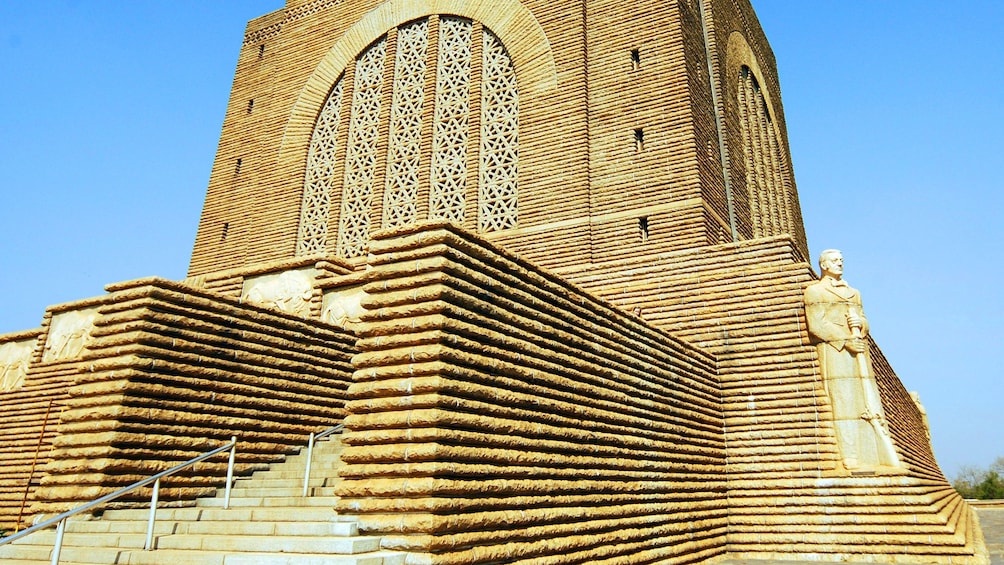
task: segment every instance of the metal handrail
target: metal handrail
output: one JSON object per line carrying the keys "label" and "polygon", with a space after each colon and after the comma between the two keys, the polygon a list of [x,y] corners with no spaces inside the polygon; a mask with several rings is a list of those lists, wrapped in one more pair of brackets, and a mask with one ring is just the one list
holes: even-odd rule
{"label": "metal handrail", "polygon": [[338,424],[316,434],[312,432],[309,437],[307,452],[303,487],[302,490],[302,496],[308,496],[311,468],[312,454],[315,442],[316,441],[333,434],[341,432],[344,428],[344,424]]}
{"label": "metal handrail", "polygon": [[31,487],[31,482],[34,476],[37,465],[40,452],[44,439],[46,430],[54,400],[50,398],[43,421],[31,467],[26,485],[15,528],[15,533],[19,533],[24,513]]}
{"label": "metal handrail", "polygon": [[230,494],[234,467],[237,438],[232,437],[230,442],[169,469],[139,481],[78,507],[65,512],[36,525],[0,540],[0,546],[10,543],[37,531],[49,528],[54,524],[58,524],[51,561],[51,565],[58,564],[67,519],[116,499],[132,491],[153,483],[150,512],[144,550],[152,550],[153,533],[161,479],[227,450],[230,450],[225,491],[224,509],[229,508]]}

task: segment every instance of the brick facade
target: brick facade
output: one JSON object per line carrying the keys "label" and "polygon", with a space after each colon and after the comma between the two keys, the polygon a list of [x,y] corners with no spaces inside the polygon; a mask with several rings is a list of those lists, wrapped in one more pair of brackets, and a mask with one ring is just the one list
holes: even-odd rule
{"label": "brick facade", "polygon": [[[189,273],[192,275],[294,256],[311,132],[328,92],[365,47],[406,22],[444,13],[467,18],[496,34],[514,63],[518,86],[518,223],[483,235],[547,267],[561,267],[731,241],[785,233],[792,235],[803,255],[807,252],[792,174],[773,56],[751,9],[743,2],[550,2],[469,2],[456,6],[443,2],[292,2],[283,9],[248,23]],[[745,145],[737,107],[741,69],[750,69],[761,89],[782,166],[776,173],[780,196],[794,221],[758,233],[754,229],[746,171]],[[336,171],[330,199],[331,230],[337,229],[349,132],[342,132],[334,164]],[[420,168],[429,169],[435,128],[429,124],[437,93],[429,70]],[[373,191],[372,216],[381,217],[384,170],[377,166]],[[390,137],[385,127],[375,132],[375,155],[386,160]],[[428,181],[420,176],[418,209],[428,205]],[[477,144],[477,107],[471,107],[470,144]],[[476,213],[469,213],[461,225],[477,231]],[[392,83],[386,82],[384,108],[390,104]],[[347,122],[351,102],[345,99],[341,120]],[[337,251],[333,236],[326,251]]]}

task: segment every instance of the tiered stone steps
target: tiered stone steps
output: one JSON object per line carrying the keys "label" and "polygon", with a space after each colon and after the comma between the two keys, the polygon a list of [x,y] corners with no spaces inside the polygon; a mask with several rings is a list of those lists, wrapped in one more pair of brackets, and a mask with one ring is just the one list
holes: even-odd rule
{"label": "tiered stone steps", "polygon": [[[318,442],[314,449],[309,497],[301,497],[307,450],[248,478],[237,480],[231,493],[230,509],[224,509],[224,494],[221,488],[215,497],[197,500],[194,507],[158,509],[153,551],[143,551],[149,509],[110,509],[97,519],[72,519],[67,525],[60,561],[64,565],[403,565],[405,554],[380,550],[380,537],[360,536],[354,518],[339,515],[334,511],[336,475],[341,444],[336,440]],[[6,565],[40,565],[49,563],[56,532],[52,528],[0,548],[0,560]]]}

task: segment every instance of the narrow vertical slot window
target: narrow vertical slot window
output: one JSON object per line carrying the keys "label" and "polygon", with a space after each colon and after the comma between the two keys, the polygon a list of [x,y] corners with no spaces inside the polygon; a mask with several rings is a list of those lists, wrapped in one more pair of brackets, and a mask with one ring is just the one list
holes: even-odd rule
{"label": "narrow vertical slot window", "polygon": [[647,217],[640,217],[638,221],[639,232],[640,236],[642,242],[647,242],[649,239],[649,223]]}
{"label": "narrow vertical slot window", "polygon": [[250,114],[252,113],[254,105],[254,99],[249,99],[247,106],[247,113]]}
{"label": "narrow vertical slot window", "polygon": [[640,67],[640,50],[636,48],[631,50],[630,57],[631,55],[631,60],[632,70],[638,70]]}
{"label": "narrow vertical slot window", "polygon": [[636,151],[641,152],[644,148],[644,132],[642,128],[637,128],[639,129],[634,129],[634,138]]}
{"label": "narrow vertical slot window", "polygon": [[242,158],[237,158],[235,164],[235,168],[234,173],[236,174],[240,174],[242,165]]}

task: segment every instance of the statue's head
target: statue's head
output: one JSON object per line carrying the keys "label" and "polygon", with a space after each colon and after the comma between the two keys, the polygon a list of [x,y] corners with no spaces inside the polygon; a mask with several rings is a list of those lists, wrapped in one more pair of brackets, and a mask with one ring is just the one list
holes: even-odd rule
{"label": "statue's head", "polygon": [[831,276],[838,279],[842,276],[843,268],[843,260],[842,253],[836,249],[828,249],[821,252],[819,259],[819,266],[823,276]]}

